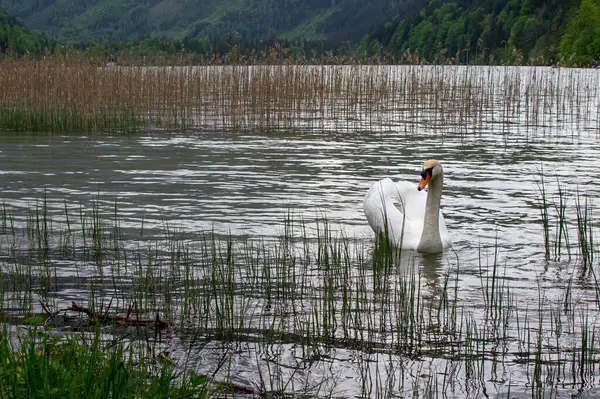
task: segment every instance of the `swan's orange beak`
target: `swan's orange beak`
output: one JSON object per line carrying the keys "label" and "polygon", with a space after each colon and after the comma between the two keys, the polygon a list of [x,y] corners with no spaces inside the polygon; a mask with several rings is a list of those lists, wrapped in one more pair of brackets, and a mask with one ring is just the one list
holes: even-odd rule
{"label": "swan's orange beak", "polygon": [[426,187],[429,182],[431,178],[431,174],[427,174],[426,177],[423,177],[420,182],[417,188],[419,192],[420,191],[422,190]]}

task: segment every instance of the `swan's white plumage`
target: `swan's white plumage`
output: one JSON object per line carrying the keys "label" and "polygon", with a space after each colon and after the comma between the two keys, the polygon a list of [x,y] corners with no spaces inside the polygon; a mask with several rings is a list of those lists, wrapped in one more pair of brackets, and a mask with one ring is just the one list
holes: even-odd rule
{"label": "swan's white plumage", "polygon": [[[417,250],[423,233],[426,209],[427,193],[423,191],[418,191],[416,184],[408,182],[394,182],[389,178],[385,178],[373,184],[365,196],[363,206],[368,223],[376,233],[384,233],[387,225],[389,240],[395,245],[404,249]],[[440,238],[444,249],[450,246],[450,237],[443,216],[439,210],[439,226]]]}

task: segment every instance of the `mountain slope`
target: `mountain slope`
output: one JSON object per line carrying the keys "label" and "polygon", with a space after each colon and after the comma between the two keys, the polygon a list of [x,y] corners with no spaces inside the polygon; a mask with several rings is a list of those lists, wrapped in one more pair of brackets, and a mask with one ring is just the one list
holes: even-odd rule
{"label": "mountain slope", "polygon": [[[600,12],[588,10],[600,10],[599,0],[582,0],[586,11],[575,11],[582,7],[579,0],[516,0],[504,1],[462,0],[454,1],[426,0],[418,12],[399,15],[375,29],[363,38],[362,48],[372,52],[374,48],[386,51],[400,58],[409,53],[431,61],[449,59],[462,63],[501,61],[520,64],[527,61],[543,64],[556,61],[556,57],[561,57],[567,62],[576,47],[581,52],[581,37],[584,32],[583,26],[588,26],[585,43],[600,35]],[[593,54],[600,45],[599,38],[587,57],[580,57],[575,61],[586,62],[600,58],[600,51]],[[564,38],[565,32],[572,32],[574,37],[565,42]]]}
{"label": "mountain slope", "polygon": [[[521,64],[525,63],[593,65],[600,61],[600,0],[288,0],[0,0],[0,12],[4,9],[24,20],[26,25],[67,43],[109,40],[117,49],[121,40],[133,43],[138,39],[155,38],[154,48],[167,38],[174,43],[168,51],[175,52],[183,48],[201,53],[223,53],[232,49],[247,56],[254,50],[265,46],[260,40],[270,43],[274,39],[283,40],[308,58],[329,49],[346,56],[357,56],[369,63],[372,59],[414,62],[497,63]],[[11,48],[27,48],[23,43],[16,43],[13,35]],[[38,38],[30,42],[33,49],[43,46]]]}
{"label": "mountain slope", "polygon": [[223,38],[230,32],[243,40],[254,40],[276,36],[289,39],[319,40],[325,37],[335,40],[345,40],[360,39],[367,31],[383,21],[392,13],[400,9],[406,0],[181,0],[0,0],[0,8],[24,20],[27,26],[62,40],[86,41],[92,38],[96,40],[133,40],[147,36],[177,39],[196,37]]}
{"label": "mountain slope", "polygon": [[28,53],[33,54],[42,54],[47,51],[49,51],[55,46],[54,42],[43,35],[30,29],[25,27],[21,21],[5,13],[0,12],[0,53],[18,55],[23,55]]}

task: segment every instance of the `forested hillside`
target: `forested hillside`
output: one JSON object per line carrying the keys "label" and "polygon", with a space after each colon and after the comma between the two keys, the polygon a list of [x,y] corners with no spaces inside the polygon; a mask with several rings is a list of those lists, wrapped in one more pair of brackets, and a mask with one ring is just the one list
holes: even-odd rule
{"label": "forested hillside", "polygon": [[398,11],[405,0],[201,0],[0,0],[0,10],[5,10],[25,21],[26,25],[61,40],[86,41],[92,37],[96,40],[133,40],[148,36],[178,39],[193,37],[221,37],[233,32],[244,41],[276,36],[294,40],[303,39],[307,40],[320,39],[325,35],[334,40],[345,40],[360,39],[368,30],[385,21],[391,13]]}
{"label": "forested hillside", "polygon": [[[311,60],[326,54],[370,62],[424,62],[540,64],[596,64],[600,59],[600,0],[454,0],[221,0],[10,0],[0,0],[0,11],[5,10],[24,20],[26,25],[64,43],[87,47],[103,42],[103,53],[137,47],[150,55],[154,48],[166,53],[189,52],[227,56],[229,60],[242,56],[252,60],[255,53],[266,54],[275,41],[288,50],[281,53]],[[4,32],[0,39],[3,53],[8,46],[18,53],[28,48],[36,52],[49,41],[42,36],[25,32],[22,38],[17,33],[25,28],[13,18],[4,15]]]}
{"label": "forested hillside", "polygon": [[20,21],[6,13],[0,12],[0,53],[5,53],[17,55],[23,55],[27,53],[37,54],[41,54],[52,49],[55,45],[53,41],[41,34],[25,27]]}
{"label": "forested hillside", "polygon": [[408,56],[440,61],[449,60],[464,63],[485,63],[501,61],[520,64],[526,62],[544,64],[559,62],[584,64],[600,60],[600,2],[596,0],[538,0],[482,1],[462,0],[446,2],[439,0],[429,0],[418,13],[403,16],[397,15],[364,37],[361,48],[366,53],[386,52],[396,57]]}

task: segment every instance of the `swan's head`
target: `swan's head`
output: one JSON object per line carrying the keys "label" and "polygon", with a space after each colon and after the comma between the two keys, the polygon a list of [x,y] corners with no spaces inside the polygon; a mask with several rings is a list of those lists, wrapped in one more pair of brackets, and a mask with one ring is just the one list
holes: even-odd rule
{"label": "swan's head", "polygon": [[420,191],[424,189],[430,181],[437,178],[437,177],[442,175],[442,167],[440,163],[436,159],[432,159],[427,161],[423,164],[423,168],[421,172],[421,180],[417,188]]}

